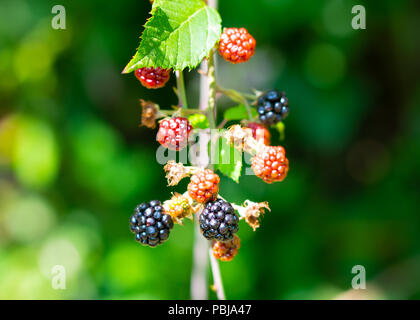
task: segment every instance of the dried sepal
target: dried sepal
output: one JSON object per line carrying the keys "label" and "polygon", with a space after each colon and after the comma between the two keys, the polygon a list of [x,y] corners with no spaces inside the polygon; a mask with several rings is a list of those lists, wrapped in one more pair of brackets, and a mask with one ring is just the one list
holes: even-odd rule
{"label": "dried sepal", "polygon": [[189,176],[183,164],[182,163],[178,163],[173,160],[169,160],[165,166],[164,165],[164,169],[166,173],[166,177],[168,182],[168,186],[174,186],[178,184],[182,179]]}
{"label": "dried sepal", "polygon": [[244,151],[251,154],[255,154],[264,147],[264,143],[253,138],[252,129],[248,128],[244,128],[239,125],[233,125],[225,132],[225,136],[226,140],[238,150],[240,151]]}
{"label": "dried sepal", "polygon": [[158,105],[151,101],[147,101],[142,99],[139,99],[141,107],[142,107],[142,116],[141,125],[153,129],[156,127],[156,120],[160,118],[165,115],[160,113],[160,110]]}
{"label": "dried sepal", "polygon": [[164,171],[166,172],[166,177],[168,182],[168,186],[174,186],[178,184],[183,178],[188,177],[200,171],[202,169],[195,167],[189,166],[185,166],[181,163],[178,163],[173,160],[169,160],[164,167]]}
{"label": "dried sepal", "polygon": [[240,216],[240,219],[244,219],[253,230],[254,231],[260,226],[260,222],[259,219],[265,212],[265,210],[272,211],[269,207],[268,202],[262,202],[258,203],[250,201],[251,200],[246,200],[242,206],[240,206],[234,205],[234,207],[238,212]]}

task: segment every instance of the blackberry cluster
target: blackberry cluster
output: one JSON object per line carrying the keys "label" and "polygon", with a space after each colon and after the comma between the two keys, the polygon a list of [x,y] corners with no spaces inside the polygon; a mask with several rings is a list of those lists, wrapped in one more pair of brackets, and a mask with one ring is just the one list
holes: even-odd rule
{"label": "blackberry cluster", "polygon": [[264,93],[258,98],[257,105],[257,111],[261,122],[266,125],[272,125],[277,123],[281,121],[286,118],[289,112],[288,98],[284,92],[279,92],[275,90],[271,90]]}
{"label": "blackberry cluster", "polygon": [[134,215],[131,216],[130,221],[130,229],[135,235],[136,240],[142,244],[154,247],[162,243],[168,239],[171,230],[173,226],[173,222],[170,215],[163,213],[163,208],[160,201],[154,200],[147,203],[142,203],[136,207]]}
{"label": "blackberry cluster", "polygon": [[239,219],[233,208],[231,204],[221,199],[217,199],[217,200],[207,203],[199,218],[201,231],[206,239],[209,240],[228,241],[232,239],[234,235],[239,229],[239,224],[238,226]]}

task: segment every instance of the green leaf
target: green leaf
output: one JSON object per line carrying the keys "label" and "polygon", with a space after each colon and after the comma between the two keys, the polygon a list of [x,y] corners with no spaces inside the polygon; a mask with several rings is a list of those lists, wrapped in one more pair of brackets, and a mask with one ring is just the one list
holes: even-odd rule
{"label": "green leaf", "polygon": [[219,142],[218,163],[214,165],[216,169],[236,182],[239,183],[239,178],[241,174],[242,166],[242,153],[230,145],[225,138],[220,138]]}
{"label": "green leaf", "polygon": [[[224,119],[229,120],[237,120],[248,119],[249,115],[246,106],[241,104],[241,105],[236,106],[228,109],[224,112]],[[251,114],[253,118],[257,116],[258,115],[256,110],[254,109],[256,108],[250,108]]]}
{"label": "green leaf", "polygon": [[208,120],[206,116],[202,114],[193,114],[188,117],[188,119],[190,123],[193,128],[204,129],[209,128],[209,124]]}
{"label": "green leaf", "polygon": [[152,16],[145,25],[140,44],[135,55],[124,69],[122,73],[128,73],[143,67],[161,67],[165,69],[184,70],[187,66],[191,69],[196,67],[210,52],[220,38],[221,30],[221,19],[219,13],[214,9],[209,7],[201,0],[155,0],[151,12]]}

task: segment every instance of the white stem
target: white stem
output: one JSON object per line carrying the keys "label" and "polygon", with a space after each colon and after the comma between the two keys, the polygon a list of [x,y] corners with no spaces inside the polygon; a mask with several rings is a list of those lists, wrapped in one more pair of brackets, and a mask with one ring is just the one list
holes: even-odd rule
{"label": "white stem", "polygon": [[[206,253],[208,250],[208,241],[203,238],[199,227],[198,216],[197,212],[195,219],[197,221],[195,231],[194,256],[194,262],[191,283],[191,295],[192,299],[206,299],[208,294],[207,290],[208,286],[207,277],[208,256]],[[214,60],[210,57],[210,66],[213,72],[212,77],[208,77],[209,69],[209,65],[207,60],[203,60],[201,64],[200,91],[200,110],[208,110],[211,95],[210,90],[213,85],[213,94],[215,89],[214,82]],[[212,273],[213,273],[214,285],[218,299],[225,300],[225,296],[218,261],[214,258],[211,247],[209,250]],[[209,6],[217,9],[217,0],[208,0],[208,4]],[[209,121],[214,128],[214,118],[213,121]],[[204,159],[198,160],[202,164]],[[205,158],[209,158],[207,154]]]}
{"label": "white stem", "polygon": [[222,280],[219,266],[218,261],[213,255],[212,249],[210,247],[209,251],[212,273],[213,274],[214,288],[216,291],[217,298],[220,300],[226,300],[225,294],[224,291],[223,284]]}
{"label": "white stem", "polygon": [[201,235],[199,224],[199,220],[195,216],[194,241],[193,264],[193,268],[191,276],[191,300],[204,300],[208,299],[208,260],[206,252],[208,251],[208,241]]}

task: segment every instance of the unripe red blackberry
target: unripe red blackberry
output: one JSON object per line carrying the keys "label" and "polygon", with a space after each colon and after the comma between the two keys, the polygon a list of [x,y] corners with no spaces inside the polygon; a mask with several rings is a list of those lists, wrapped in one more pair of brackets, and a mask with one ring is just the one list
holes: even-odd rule
{"label": "unripe red blackberry", "polygon": [[173,226],[173,222],[171,216],[163,212],[163,208],[160,201],[154,200],[147,203],[143,203],[137,206],[134,213],[130,219],[130,229],[135,235],[136,240],[142,244],[154,247],[162,243],[168,239],[171,230]]}
{"label": "unripe red blackberry", "polygon": [[256,41],[248,32],[245,28],[225,28],[221,36],[218,50],[220,54],[225,60],[230,62],[234,64],[245,62],[249,60],[253,56],[255,52]]}
{"label": "unripe red blackberry", "polygon": [[184,148],[187,144],[189,135],[192,129],[192,127],[187,119],[182,117],[175,117],[173,118],[167,118],[161,121],[159,125],[159,129],[157,135],[157,141],[163,146],[169,149],[178,151]]}
{"label": "unripe red blackberry", "polygon": [[217,241],[213,240],[211,245],[212,247],[213,256],[217,259],[221,260],[222,261],[230,261],[235,257],[238,252],[241,245],[240,238],[236,235],[234,235],[233,239],[229,241],[225,242]]}
{"label": "unripe red blackberry", "polygon": [[257,111],[259,115],[259,120],[264,124],[269,126],[277,123],[285,119],[289,113],[289,109],[288,98],[284,92],[279,92],[275,90],[265,91],[258,99],[257,102]]}
{"label": "unripe red blackberry", "polygon": [[207,169],[194,174],[191,178],[187,188],[190,197],[200,203],[206,203],[206,202],[217,198],[218,193],[219,189],[219,184],[220,180],[219,176],[209,169]]}
{"label": "unripe red blackberry", "polygon": [[286,176],[289,169],[289,162],[285,155],[285,149],[280,146],[266,146],[263,150],[258,153],[253,157],[251,162],[251,166],[256,176],[257,176],[267,183],[271,183],[283,180]]}
{"label": "unripe red blackberry", "polygon": [[270,145],[271,139],[271,135],[269,130],[263,125],[259,123],[254,122],[246,123],[246,127],[252,129],[252,132],[253,138],[262,143],[266,145]]}
{"label": "unripe red blackberry", "polygon": [[204,237],[208,240],[227,241],[232,240],[234,235],[239,229],[239,224],[238,226],[239,219],[234,209],[231,204],[221,199],[216,200],[207,203],[205,207],[201,213],[199,219],[201,232],[202,232]]}
{"label": "unripe red blackberry", "polygon": [[140,68],[135,71],[135,75],[144,87],[151,89],[156,89],[164,87],[169,80],[170,76],[171,69],[167,70],[167,69],[148,67]]}

